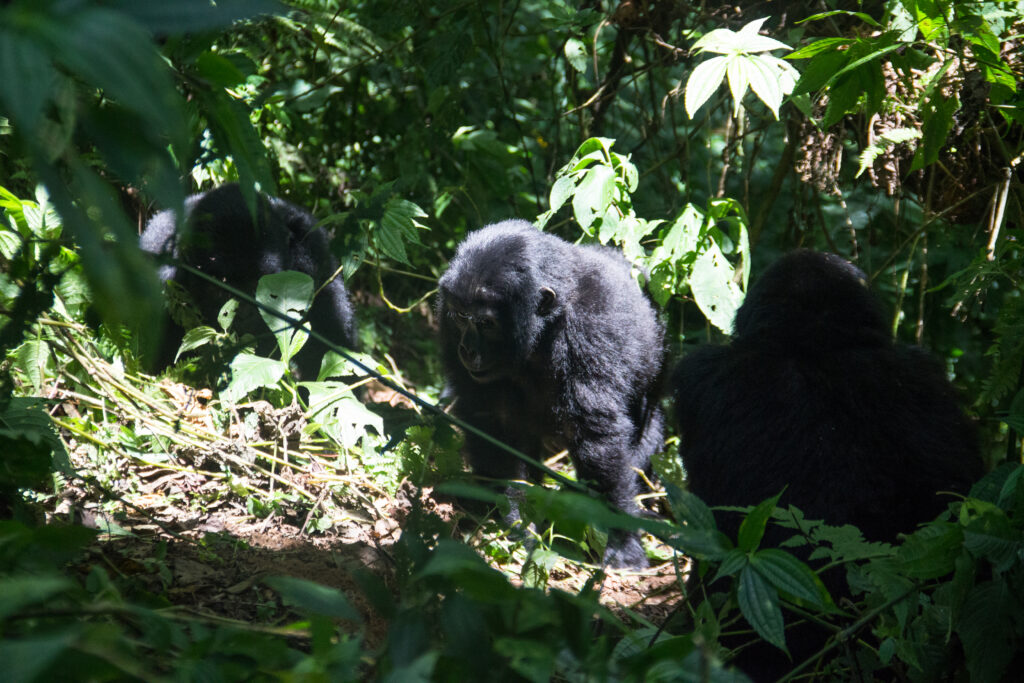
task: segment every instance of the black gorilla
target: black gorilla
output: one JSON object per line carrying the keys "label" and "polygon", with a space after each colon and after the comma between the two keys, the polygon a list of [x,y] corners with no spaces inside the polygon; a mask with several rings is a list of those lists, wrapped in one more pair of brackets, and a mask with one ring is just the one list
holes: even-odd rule
{"label": "black gorilla", "polygon": [[[823,519],[831,525],[855,524],[868,540],[889,542],[942,512],[947,502],[936,491],[966,492],[983,471],[974,430],[941,366],[918,348],[893,344],[881,307],[867,288],[862,272],[837,256],[803,250],[782,257],[757,280],[737,314],[731,345],[700,348],[682,360],[672,379],[680,436],[680,449],[692,492],[714,506],[752,506],[785,490],[779,505],[796,505],[808,519]],[[739,664],[760,680],[773,680],[788,667],[780,652],[766,646],[744,651]],[[814,652],[824,638],[803,632],[790,639],[795,661]],[[721,529],[735,538],[741,515],[719,515]],[[788,532],[770,526],[764,543],[777,544]],[[825,582],[834,591],[842,589],[839,576]]]}
{"label": "black gorilla", "polygon": [[[325,232],[314,228],[316,221],[308,212],[276,197],[259,195],[256,223],[237,183],[228,184],[186,199],[182,234],[177,234],[174,211],[166,210],[154,215],[140,238],[140,248],[152,254],[171,257],[248,294],[254,294],[260,277],[286,270],[300,271],[311,276],[317,288],[335,273],[338,265],[330,252]],[[311,327],[331,341],[353,349],[357,344],[353,312],[341,277],[336,277],[316,297],[309,315]],[[212,324],[223,304],[232,296],[223,289],[172,264],[159,267],[160,280],[177,282],[194,300],[205,322]],[[258,347],[261,353],[269,353],[276,346],[268,339],[269,330],[254,306],[242,303],[232,327],[239,332],[262,336],[265,342]],[[325,346],[310,337],[294,359],[298,376],[303,379],[316,379]],[[163,367],[172,362],[184,330],[172,323],[162,342],[158,366]]]}
{"label": "black gorilla", "polygon": [[[533,458],[542,458],[546,448],[568,448],[579,478],[590,482],[618,508],[636,514],[640,480],[633,468],[649,471],[651,454],[662,448],[663,418],[658,402],[663,364],[663,331],[651,304],[632,277],[629,263],[615,250],[597,246],[578,246],[540,232],[524,221],[512,220],[484,227],[465,238],[438,287],[443,363],[457,416]],[[538,478],[523,462],[472,434],[467,435],[467,460],[477,474],[503,480]],[[604,558],[610,566],[644,566],[647,559],[637,535],[612,532]],[[512,520],[519,517],[513,502]]]}

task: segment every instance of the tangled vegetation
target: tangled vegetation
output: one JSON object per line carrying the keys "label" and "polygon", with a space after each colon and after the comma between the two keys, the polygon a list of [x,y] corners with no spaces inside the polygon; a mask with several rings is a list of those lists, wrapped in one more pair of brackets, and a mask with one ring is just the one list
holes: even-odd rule
{"label": "tangled vegetation", "polygon": [[[787,628],[811,620],[834,634],[820,652],[796,665],[790,679],[1012,681],[1024,660],[1024,329],[1021,170],[1024,5],[1017,1],[907,0],[740,2],[337,2],[333,0],[189,0],[160,4],[110,0],[14,0],[0,4],[0,377],[0,653],[5,680],[743,680],[722,643],[762,640],[785,650]],[[736,539],[722,534],[706,504],[690,493],[670,436],[643,497],[653,516],[642,520],[612,510],[583,486],[523,486],[519,510],[538,532],[529,541],[454,501],[509,504],[463,471],[461,427],[444,411],[433,305],[436,282],[466,231],[514,215],[571,240],[614,244],[634,263],[666,324],[670,357],[725,337],[751,275],[785,251],[804,245],[854,259],[890,305],[893,336],[923,346],[943,361],[980,428],[989,473],[943,515],[891,545],[865,542],[855,527],[830,528],[770,499],[748,511]],[[247,353],[227,314],[187,333],[177,364],[156,377],[142,363],[165,304],[153,265],[137,248],[137,235],[154,209],[181,206],[186,192],[235,181],[311,210],[326,229],[357,311],[363,354],[333,348],[315,380],[290,374],[291,336],[270,359]],[[609,530],[643,531],[651,570],[606,572],[599,563]],[[309,305],[286,274],[239,296]],[[799,531],[785,548],[761,546],[768,523]],[[819,576],[844,574],[850,596],[833,599]],[[573,479],[563,452],[544,462],[552,475]],[[794,546],[813,546],[814,570],[790,554]]]}

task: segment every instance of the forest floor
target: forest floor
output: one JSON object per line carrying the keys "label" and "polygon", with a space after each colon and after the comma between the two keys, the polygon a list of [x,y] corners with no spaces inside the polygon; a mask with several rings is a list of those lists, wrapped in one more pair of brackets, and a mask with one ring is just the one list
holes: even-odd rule
{"label": "forest floor", "polygon": [[[321,453],[304,461],[300,448],[290,453],[295,465],[276,479],[250,477],[248,492],[237,493],[223,472],[238,468],[239,458],[253,449],[244,432],[230,429],[200,453],[194,441],[176,446],[172,462],[158,463],[108,452],[104,467],[97,467],[96,445],[67,432],[63,434],[74,468],[91,476],[69,482],[48,513],[52,521],[71,521],[102,530],[77,568],[84,576],[97,564],[139,590],[165,597],[176,607],[213,623],[234,622],[272,627],[287,619],[274,592],[260,582],[267,576],[286,576],[310,580],[342,591],[363,618],[362,631],[367,648],[383,642],[388,625],[363,596],[358,578],[368,571],[394,590],[397,564],[391,550],[403,532],[403,524],[416,496],[421,507],[451,524],[454,536],[464,513],[434,498],[430,489],[418,490],[406,481],[392,495],[373,485],[350,487],[355,493],[341,502],[342,517],[325,530],[314,529],[309,520],[326,497],[336,498],[338,493],[317,476],[332,455]],[[659,625],[681,604],[680,582],[673,562],[663,562],[641,572],[605,571],[599,585],[602,603],[627,622],[637,616]],[[258,517],[250,508],[252,485],[284,491],[291,480],[318,500],[311,508],[308,499],[278,505],[275,511]],[[547,588],[577,593],[601,568],[562,559],[548,571]],[[161,382],[179,417],[193,411],[187,421],[194,425],[204,424],[204,415],[195,412],[195,392],[190,387]],[[499,564],[495,558],[484,558],[518,585],[526,552],[520,550]],[[89,408],[68,392],[58,406],[57,415],[75,416]],[[118,415],[117,406],[110,406],[110,417],[140,432],[140,415]],[[260,420],[280,421],[282,411],[261,411]],[[106,485],[96,483],[100,468]]]}

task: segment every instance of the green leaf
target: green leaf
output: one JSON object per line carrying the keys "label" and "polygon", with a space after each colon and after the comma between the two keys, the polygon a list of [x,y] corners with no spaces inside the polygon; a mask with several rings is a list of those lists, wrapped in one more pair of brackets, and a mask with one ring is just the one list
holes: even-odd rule
{"label": "green leaf", "polygon": [[304,613],[324,615],[328,617],[360,622],[361,618],[358,612],[352,606],[344,594],[336,589],[294,577],[275,576],[264,579],[264,583],[279,593],[284,603],[295,607]]}
{"label": "green leaf", "polygon": [[737,32],[727,29],[721,28],[710,31],[695,42],[693,47],[698,53],[708,51],[723,54],[735,54],[759,52],[780,49],[792,49],[787,45],[767,36],[763,36],[758,33],[768,17],[752,20]]}
{"label": "green leaf", "polygon": [[[43,400],[32,397],[11,397],[0,413],[0,428],[5,438],[23,440],[17,458],[13,452],[4,453],[1,461],[4,466],[0,471],[0,476],[10,476],[17,486],[35,486],[48,474],[51,467],[70,477],[74,472],[66,448],[57,433]],[[17,479],[21,474],[27,478],[22,481]]]}
{"label": "green leaf", "polygon": [[303,318],[311,306],[314,288],[313,280],[308,274],[295,271],[284,271],[260,277],[254,300],[261,305],[259,312],[263,320],[274,334],[284,362],[289,362],[305,343],[308,337],[309,324],[307,320],[298,328],[262,307],[266,307],[293,320],[299,320]]}
{"label": "green leaf", "polygon": [[815,14],[799,21],[795,22],[797,25],[838,15],[852,16],[857,18],[873,27],[881,28],[879,22],[869,15],[863,12],[843,10],[832,10]]}
{"label": "green leaf", "polygon": [[684,98],[684,105],[689,118],[693,119],[696,112],[711,96],[718,88],[725,76],[729,61],[727,57],[714,57],[698,65],[691,73],[687,81]]}
{"label": "green leaf", "polygon": [[218,313],[217,321],[223,331],[228,333],[236,316],[240,303],[238,299],[232,297],[227,301],[223,305]]}
{"label": "green leaf", "polygon": [[755,630],[763,639],[786,652],[784,622],[776,589],[769,582],[749,564],[741,571],[737,593],[738,604],[743,615]]}
{"label": "green leaf", "polygon": [[391,197],[386,204],[382,218],[382,227],[386,230],[400,234],[405,241],[415,244],[421,244],[418,229],[424,227],[417,219],[428,216],[419,206],[412,202],[398,197]]}
{"label": "green leaf", "polygon": [[753,91],[772,112],[777,121],[779,117],[779,111],[784,95],[784,87],[792,87],[792,81],[788,79],[783,83],[784,74],[778,71],[774,64],[765,61],[759,57],[755,56],[746,58],[750,65],[747,74],[750,86]]}
{"label": "green leaf", "polygon": [[713,530],[717,528],[712,511],[701,499],[689,491],[682,489],[670,482],[664,482],[670,506],[675,517],[696,529],[706,529]]}
{"label": "green leaf", "polygon": [[946,143],[949,132],[953,124],[953,116],[960,106],[959,100],[955,97],[946,99],[940,92],[935,92],[921,109],[922,122],[922,142],[915,154],[910,171],[916,171],[937,161],[939,153]]}
{"label": "green leaf", "polygon": [[570,38],[565,42],[564,53],[571,66],[579,73],[585,73],[587,68],[587,57],[586,48],[583,42],[576,38]]}
{"label": "green leaf", "polygon": [[740,526],[738,537],[738,547],[746,552],[756,550],[764,534],[768,522],[782,493],[775,496],[759,503],[744,519]]}
{"label": "green leaf", "polygon": [[31,683],[40,680],[40,675],[50,668],[55,665],[66,664],[62,655],[80,639],[79,626],[70,627],[47,632],[36,630],[36,637],[12,638],[0,641],[0,656],[5,663],[4,678],[7,683]]}
{"label": "green leaf", "polygon": [[44,372],[52,353],[48,343],[42,340],[35,339],[27,341],[18,348],[15,357],[15,367],[21,370],[29,380],[36,395],[42,395],[44,387]]}
{"label": "green leaf", "polygon": [[754,553],[750,561],[755,570],[771,583],[776,589],[817,607],[824,609],[831,604],[831,599],[821,580],[806,564],[783,550],[769,548]]}
{"label": "green leaf", "polygon": [[964,541],[963,529],[958,524],[933,522],[908,536],[897,552],[897,560],[903,573],[910,578],[931,579],[942,577],[953,571],[956,558],[961,554]]}
{"label": "green leaf", "polygon": [[729,86],[733,99],[733,116],[738,118],[743,98],[750,83],[750,73],[754,68],[747,59],[741,55],[729,57],[729,59],[726,72]]}
{"label": "green leaf", "polygon": [[217,338],[218,334],[216,330],[208,326],[199,326],[188,331],[184,334],[182,342],[175,356],[174,360],[176,363],[182,354],[212,342]]}
{"label": "green leaf", "polygon": [[796,96],[817,91],[830,81],[836,72],[840,70],[850,59],[849,50],[845,51],[825,51],[813,57],[802,73],[793,90],[791,95]]}
{"label": "green leaf", "polygon": [[730,334],[735,313],[743,301],[744,295],[735,281],[735,270],[725,257],[721,250],[716,244],[712,244],[709,248],[697,256],[689,282],[690,289],[698,306],[709,321],[725,333]]}
{"label": "green leaf", "polygon": [[846,38],[834,37],[832,38],[824,38],[816,41],[785,56],[785,59],[790,60],[810,58],[827,51],[837,51],[838,47],[850,45],[853,40]]}
{"label": "green leaf", "polygon": [[[974,557],[983,558],[992,563],[994,570],[1001,573],[1010,569],[1024,554],[1024,540],[1019,531],[1015,529],[1006,514],[996,506],[988,504],[982,513],[971,519],[964,529],[964,546]],[[982,508],[982,503],[976,503],[975,507]]]}
{"label": "green leaf", "polygon": [[260,388],[274,388],[284,375],[287,368],[286,364],[281,361],[264,358],[247,353],[239,353],[230,364],[232,377],[228,387],[221,394],[222,399],[230,403],[235,403],[253,391]]}
{"label": "green leaf", "polygon": [[[690,557],[719,561],[733,550],[731,543],[723,533],[714,529],[704,529],[687,526],[677,527],[669,533],[665,534],[658,533],[659,537],[670,546],[679,550]],[[657,529],[649,529],[653,534]]]}
{"label": "green leaf", "polygon": [[722,558],[718,568],[713,582],[722,577],[734,575],[746,568],[749,562],[749,557],[747,553],[737,548],[728,551]]}
{"label": "green leaf", "polygon": [[855,177],[859,177],[864,171],[871,167],[878,156],[895,145],[922,138],[921,132],[912,128],[897,128],[889,130],[878,136],[874,142],[863,150],[859,157],[860,165]]}
{"label": "green leaf", "polygon": [[1012,595],[1004,581],[997,579],[977,585],[969,594],[962,609],[955,629],[962,643],[972,681],[1003,681],[1003,674],[1017,651],[1011,638],[1014,631],[1014,620],[1012,613],[1019,604],[1017,596]]}
{"label": "green leaf", "polygon": [[368,429],[373,429],[379,436],[384,434],[383,418],[370,410],[353,394],[349,386],[340,382],[320,381],[316,382],[303,382],[298,385],[309,391],[309,402],[308,419],[312,422],[327,436],[342,448],[351,449],[366,435]]}
{"label": "green leaf", "polygon": [[552,213],[559,210],[573,193],[575,189],[575,180],[572,176],[566,175],[558,178],[552,186],[549,197],[550,205],[550,210]]}
{"label": "green leaf", "polygon": [[613,169],[602,164],[594,166],[586,172],[578,186],[573,199],[573,210],[577,221],[583,230],[590,234],[589,230],[597,217],[603,215],[610,205],[612,201],[616,178]]}
{"label": "green leaf", "polygon": [[198,56],[195,63],[199,74],[205,79],[215,85],[224,88],[233,87],[245,81],[245,77],[235,64],[223,56],[211,51],[206,51]]}
{"label": "green leaf", "polygon": [[406,242],[421,244],[417,230],[422,225],[415,219],[427,216],[417,204],[393,196],[387,203],[379,225],[379,229],[375,231],[379,248],[389,257],[400,262],[410,265],[405,246]]}
{"label": "green leaf", "polygon": [[42,114],[46,103],[54,98],[57,81],[57,73],[53,68],[47,55],[35,42],[13,30],[7,30],[0,28],[0,80],[5,84],[0,90],[0,100],[4,111],[27,136],[33,136],[40,123],[44,120]]}
{"label": "green leaf", "polygon": [[36,575],[34,576],[6,576],[0,579],[0,621],[5,620],[9,617],[25,607],[43,602],[56,595],[71,589],[75,585],[66,578],[55,575]]}

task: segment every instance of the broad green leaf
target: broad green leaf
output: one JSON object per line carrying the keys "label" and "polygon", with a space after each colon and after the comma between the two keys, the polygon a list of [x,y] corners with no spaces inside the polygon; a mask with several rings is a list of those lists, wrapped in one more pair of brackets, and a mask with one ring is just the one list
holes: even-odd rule
{"label": "broad green leaf", "polygon": [[911,578],[930,579],[942,577],[953,571],[956,558],[961,554],[964,542],[964,536],[962,528],[958,524],[933,522],[907,537],[896,553],[902,573]]}
{"label": "broad green leaf", "polygon": [[[688,556],[716,561],[720,560],[733,550],[731,542],[723,533],[714,529],[703,529],[687,526],[678,527],[666,534],[657,533],[668,545],[679,550]],[[640,528],[647,528],[650,524],[639,524]],[[652,533],[656,530],[650,529]]]}
{"label": "broad green leaf", "polygon": [[0,593],[0,620],[4,620],[25,607],[42,602],[58,594],[73,588],[74,584],[68,579],[62,576],[41,574],[43,575],[5,576],[2,581],[3,589]]}
{"label": "broad green leaf", "polygon": [[738,537],[738,547],[747,552],[755,550],[758,546],[764,534],[768,521],[771,517],[782,492],[773,497],[759,503],[751,512],[747,514],[740,526]]}
{"label": "broad green leaf", "polygon": [[725,76],[729,61],[727,57],[714,57],[698,65],[691,73],[687,81],[684,98],[684,103],[687,114],[692,120],[697,111],[711,96],[718,88]]}
{"label": "broad green leaf", "polygon": [[180,346],[174,358],[174,362],[178,361],[182,354],[191,350],[198,348],[215,340],[218,335],[217,331],[211,327],[207,326],[200,326],[187,331],[184,335]]}
{"label": "broad green leaf", "polygon": [[[362,374],[365,372],[337,353],[329,350],[325,353],[318,376],[318,381],[323,381],[335,377],[343,377]],[[384,374],[388,373],[389,369],[381,365],[371,356],[367,354],[348,351],[350,355],[367,367],[375,370]]]}
{"label": "broad green leaf", "polygon": [[57,75],[47,55],[36,42],[18,32],[14,26],[0,28],[0,80],[5,84],[0,89],[0,102],[6,112],[25,135],[34,135],[36,129],[43,120],[42,114],[46,103],[55,97],[55,88],[57,84]]}
{"label": "broad green leaf", "polygon": [[748,554],[739,548],[735,548],[728,551],[723,557],[717,569],[716,575],[712,582],[716,581],[720,578],[734,575],[738,573],[748,566],[749,560]]}
{"label": "broad green leaf", "polygon": [[571,66],[579,73],[585,73],[587,68],[587,57],[586,48],[583,42],[576,38],[570,38],[565,42],[564,53]]}
{"label": "broad green leaf", "polygon": [[255,299],[261,306],[259,312],[264,321],[274,334],[283,359],[286,364],[304,345],[308,336],[309,322],[305,321],[300,328],[265,309],[269,308],[281,315],[293,320],[301,320],[306,314],[312,303],[314,284],[312,278],[307,274],[295,271],[283,271],[261,277],[258,284]]}
{"label": "broad green leaf", "polygon": [[574,192],[576,182],[572,176],[565,175],[559,177],[552,186],[549,197],[550,205],[550,211],[555,212],[562,208],[565,202]]}
{"label": "broad green leaf", "polygon": [[974,586],[962,607],[956,627],[956,631],[962,643],[972,681],[1004,681],[1003,674],[1016,652],[1013,639],[1015,616],[1010,611],[1020,598],[1010,594],[1008,585],[1002,580],[996,579]]}
{"label": "broad green leaf", "polygon": [[848,46],[853,40],[846,38],[836,37],[834,38],[826,38],[818,40],[785,56],[785,59],[790,60],[810,58],[827,51],[834,51],[841,46]]}
{"label": "broad green leaf", "polygon": [[[785,92],[785,87],[791,87],[792,81],[784,72],[777,70],[774,64],[770,64],[757,56],[748,58],[750,66],[747,73],[750,87],[754,92],[771,111],[778,121],[778,114]],[[784,64],[781,60],[777,60],[780,64]]]}
{"label": "broad green leaf", "polygon": [[727,69],[727,77],[729,86],[733,99],[733,116],[738,118],[740,111],[743,98],[750,83],[750,72],[754,69],[745,56],[739,55],[729,58]]}
{"label": "broad green leaf", "polygon": [[[988,503],[989,507],[970,521],[964,529],[964,546],[974,557],[983,558],[992,564],[996,572],[1005,572],[1024,556],[1024,539],[1018,530],[1014,528],[1010,520],[1002,510]],[[982,507],[979,503],[974,507]]]}
{"label": "broad green leaf", "polygon": [[675,517],[681,521],[696,529],[717,529],[712,511],[701,499],[689,491],[682,489],[670,482],[664,482],[670,505]]}
{"label": "broad green leaf", "polygon": [[786,652],[784,622],[776,589],[768,583],[764,577],[748,564],[740,573],[737,597],[740,609],[745,618],[763,639]]}
{"label": "broad green leaf", "polygon": [[308,418],[317,424],[323,433],[344,449],[354,448],[367,433],[367,429],[373,429],[379,436],[384,434],[383,418],[367,408],[352,392],[348,385],[340,382],[320,381],[316,382],[303,382],[298,385],[309,390],[309,403]]}
{"label": "broad green leaf", "polygon": [[195,61],[196,67],[203,78],[218,86],[225,88],[233,87],[245,81],[245,77],[235,64],[223,56],[212,51],[206,51],[198,56]]}
{"label": "broad green leaf", "polygon": [[223,305],[218,313],[217,321],[224,333],[229,331],[237,313],[240,303],[238,299],[232,297]]}
{"label": "broad green leaf", "polygon": [[[42,472],[44,476],[51,467],[70,477],[74,472],[64,443],[57,434],[43,400],[32,397],[11,397],[0,413],[0,428],[6,431],[5,436],[9,438],[23,437],[33,444],[30,452],[22,454],[30,458],[31,462],[22,462],[29,470]],[[15,471],[14,455],[6,452],[2,457],[8,476]],[[40,464],[35,457],[40,454],[49,455],[49,463]]]}
{"label": "broad green leaf", "polygon": [[588,232],[595,219],[606,211],[612,201],[615,185],[615,175],[612,169],[604,165],[597,165],[587,171],[580,183],[573,198],[573,210],[577,221],[584,230]]}
{"label": "broad green leaf", "polygon": [[946,98],[940,92],[935,92],[922,108],[921,113],[923,119],[922,128],[922,141],[914,156],[910,171],[918,170],[933,163],[938,160],[939,153],[946,144],[948,135],[953,125],[953,116],[960,106],[960,102],[956,97]]}
{"label": "broad green leaf", "polygon": [[263,579],[265,583],[280,594],[283,602],[296,608],[301,612],[360,622],[361,616],[339,590],[299,578],[282,576],[274,576]]}
{"label": "broad green leaf", "polygon": [[791,47],[779,41],[769,37],[760,35],[759,32],[769,17],[756,19],[743,26],[737,34],[737,47],[739,51],[747,53],[769,51],[777,49],[782,49],[791,50]]}
{"label": "broad green leaf", "polygon": [[845,51],[826,51],[816,55],[804,69],[791,94],[795,96],[818,91],[830,81],[836,72],[843,68],[850,59],[849,50]]}
{"label": "broad green leaf", "polygon": [[689,284],[695,300],[702,312],[709,321],[724,332],[730,333],[736,311],[743,301],[744,295],[735,281],[735,271],[717,245],[713,244],[699,255],[695,261]]}
{"label": "broad green leaf", "polygon": [[831,604],[831,599],[820,579],[806,564],[783,550],[768,548],[753,554],[750,561],[753,567],[778,590],[823,609]]}
{"label": "broad green leaf", "polygon": [[[7,683],[31,683],[42,680],[41,674],[55,665],[57,670],[66,666],[66,660],[63,656],[68,649],[73,647],[82,637],[81,631],[86,626],[83,624],[52,630],[35,629],[35,637],[21,638],[11,638],[0,642],[0,656],[5,663],[4,678]],[[125,671],[125,678],[130,678]]]}
{"label": "broad green leaf", "polygon": [[229,403],[236,403],[253,391],[260,388],[274,388],[284,375],[287,368],[285,362],[266,358],[247,353],[240,353],[233,360],[230,365],[232,377],[228,387],[221,393],[221,398]]}
{"label": "broad green leaf", "polygon": [[767,17],[750,21],[737,32],[722,28],[712,30],[696,41],[693,47],[698,53],[706,51],[722,54],[735,54],[761,52],[779,49],[791,49],[788,45],[766,36],[758,35]]}

